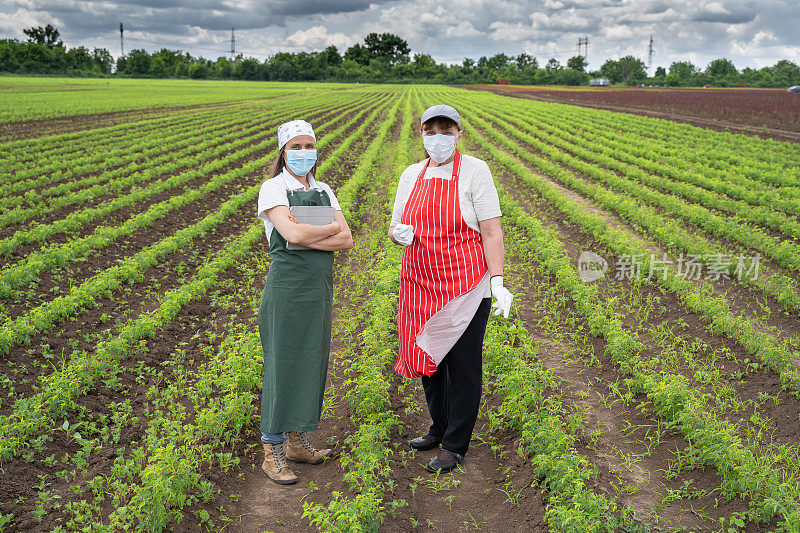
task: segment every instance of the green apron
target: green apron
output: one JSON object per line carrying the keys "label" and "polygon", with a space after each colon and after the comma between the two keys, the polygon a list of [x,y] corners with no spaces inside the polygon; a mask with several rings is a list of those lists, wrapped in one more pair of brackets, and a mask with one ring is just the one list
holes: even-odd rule
{"label": "green apron", "polygon": [[[333,252],[316,250],[287,250],[285,239],[274,228],[270,238],[270,266],[260,304],[258,316],[259,331],[264,357],[260,429],[264,433],[316,430],[320,419],[326,382],[331,339],[333,270]],[[287,191],[289,205],[330,206],[330,198],[325,191],[307,190]]]}

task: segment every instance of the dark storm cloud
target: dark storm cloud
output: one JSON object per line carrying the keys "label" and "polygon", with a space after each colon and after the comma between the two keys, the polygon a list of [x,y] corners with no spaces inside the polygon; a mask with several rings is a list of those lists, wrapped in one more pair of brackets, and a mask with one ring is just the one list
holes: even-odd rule
{"label": "dark storm cloud", "polygon": [[690,19],[696,22],[706,22],[732,24],[743,24],[753,21],[756,17],[756,10],[752,9],[742,9],[734,12],[726,13],[710,11],[703,11],[695,15]]}
{"label": "dark storm cloud", "polygon": [[642,13],[648,15],[656,14],[660,14],[665,12],[670,9],[669,4],[665,1],[654,1],[650,2],[642,2],[641,6],[642,8]]}
{"label": "dark storm cloud", "polygon": [[290,0],[284,0],[277,2],[270,2],[270,9],[279,14],[287,16],[295,15],[299,15],[303,16],[313,14],[350,13],[367,9],[373,3],[382,3],[377,2],[358,0],[351,0],[347,1],[339,0],[327,0],[315,1],[311,3],[301,2]]}
{"label": "dark storm cloud", "polygon": [[583,9],[587,10],[600,8],[617,7],[624,5],[624,2],[620,0],[551,0],[553,1],[537,2],[532,3],[532,7],[537,10],[544,8],[556,11],[571,9]]}
{"label": "dark storm cloud", "polygon": [[169,28],[184,27],[197,27],[209,30],[220,30],[233,27],[244,29],[264,28],[270,26],[284,26],[288,17],[311,17],[336,13],[351,13],[368,9],[371,4],[390,3],[395,0],[380,2],[365,0],[322,0],[311,2],[301,2],[290,0],[273,0],[224,4],[220,1],[204,0],[193,1],[179,0],[134,0],[122,2],[96,1],[80,1],[62,2],[54,0],[36,0],[26,1],[12,0],[6,3],[5,12],[15,7],[34,11],[50,13],[72,23],[61,31],[66,35],[70,32],[86,35],[100,34],[106,30],[109,18],[114,19],[124,18],[139,21],[148,27],[141,29],[148,32],[163,31],[180,35],[183,31],[169,31]]}

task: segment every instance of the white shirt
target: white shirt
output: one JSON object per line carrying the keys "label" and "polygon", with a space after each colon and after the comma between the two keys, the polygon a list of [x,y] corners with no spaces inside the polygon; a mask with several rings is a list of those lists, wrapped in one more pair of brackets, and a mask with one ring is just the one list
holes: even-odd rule
{"label": "white shirt", "polygon": [[257,217],[264,222],[268,243],[274,227],[267,214],[266,211],[278,205],[283,205],[289,207],[288,197],[286,193],[287,190],[314,190],[326,192],[330,199],[331,205],[336,211],[341,211],[340,205],[331,188],[326,184],[315,179],[310,172],[307,176],[309,188],[305,189],[302,183],[293,176],[284,168],[282,172],[273,178],[269,179],[262,184],[259,192]]}
{"label": "white shirt", "polygon": [[[473,156],[462,154],[461,168],[459,175],[459,204],[464,222],[471,228],[480,232],[479,221],[502,216],[498,195],[491,172],[486,162]],[[395,225],[399,223],[405,206],[424,163],[423,161],[409,165],[403,172],[400,177],[390,225]],[[426,168],[423,179],[437,178],[450,179],[453,171],[453,162],[443,165]]]}
{"label": "white shirt", "polygon": [[[462,154],[462,158],[458,184],[459,194],[459,205],[464,223],[476,231],[480,232],[479,221],[502,216],[498,195],[490,169],[484,160],[468,155]],[[407,166],[401,175],[394,204],[390,226],[400,223],[403,211],[425,160]],[[451,179],[453,170],[453,162],[433,167],[427,166],[423,179],[437,178]],[[491,297],[491,289],[487,281],[483,297]]]}

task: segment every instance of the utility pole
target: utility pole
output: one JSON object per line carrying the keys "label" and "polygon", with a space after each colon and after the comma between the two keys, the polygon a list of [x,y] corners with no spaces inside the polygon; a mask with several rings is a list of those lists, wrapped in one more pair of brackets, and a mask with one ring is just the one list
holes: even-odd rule
{"label": "utility pole", "polygon": [[232,28],[231,39],[231,48],[230,52],[231,56],[231,60],[233,63],[235,56],[235,41],[234,28]]}
{"label": "utility pole", "polygon": [[124,56],[123,36],[123,24],[121,21],[120,23],[119,29],[120,33],[120,41],[121,51],[121,55]]}
{"label": "utility pole", "polygon": [[[582,38],[580,37],[579,36],[578,43],[578,55],[583,57],[585,59],[588,54],[588,36]],[[580,52],[583,46],[585,50],[583,54]]]}
{"label": "utility pole", "polygon": [[648,75],[652,76],[652,62],[654,50],[653,49],[653,37],[651,34],[648,50]]}

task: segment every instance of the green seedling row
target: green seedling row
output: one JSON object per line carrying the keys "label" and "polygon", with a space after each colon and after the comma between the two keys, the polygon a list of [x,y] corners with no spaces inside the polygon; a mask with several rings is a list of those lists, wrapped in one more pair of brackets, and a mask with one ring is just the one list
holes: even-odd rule
{"label": "green seedling row", "polygon": [[[35,282],[42,271],[55,269],[95,251],[108,246],[120,237],[129,235],[138,229],[147,227],[170,212],[202,199],[205,195],[233,182],[242,176],[244,168],[252,168],[253,162],[223,174],[214,175],[215,171],[235,163],[253,153],[257,154],[261,153],[274,143],[273,139],[265,139],[257,143],[225,156],[206,163],[196,169],[190,169],[180,175],[185,179],[191,179],[209,175],[213,176],[210,181],[200,187],[192,189],[151,206],[146,211],[133,216],[119,226],[101,226],[90,235],[74,239],[62,244],[55,244],[30,254],[23,260],[0,271],[0,297],[8,297],[18,288]],[[255,163],[263,165],[276,155],[271,152],[268,156],[259,158]],[[345,127],[339,127],[336,134],[343,132]],[[336,122],[339,116],[325,125]],[[363,109],[358,116],[367,112]]]}
{"label": "green seedling row", "polygon": [[621,130],[619,124],[605,125],[587,120],[579,114],[571,113],[566,121],[563,115],[556,115],[546,108],[526,108],[519,113],[531,122],[566,139],[572,139],[583,146],[595,146],[601,153],[609,154],[616,158],[680,182],[693,184],[754,205],[769,207],[795,214],[798,210],[797,196],[800,191],[797,187],[787,187],[785,183],[786,169],[777,171],[769,183],[748,177],[756,174],[765,175],[766,171],[755,169],[744,173],[738,165],[721,165],[704,153],[702,159],[691,158],[688,153],[691,148],[684,143],[669,144],[642,138],[640,134]]}
{"label": "green seedling row", "polygon": [[[5,354],[14,345],[28,341],[36,332],[46,331],[60,321],[92,305],[100,295],[110,296],[125,282],[132,282],[140,278],[143,272],[167,255],[190,243],[194,238],[204,234],[257,196],[261,184],[259,183],[230,198],[212,213],[196,224],[180,230],[171,236],[148,247],[118,264],[94,276],[79,286],[72,288],[68,294],[41,305],[24,315],[0,325],[0,350]],[[248,175],[267,164],[278,154],[274,148],[266,155],[213,179],[229,181]],[[356,122],[362,115],[357,115],[349,121],[319,140],[318,146],[322,147],[341,136],[349,125]],[[349,137],[330,156],[334,157],[352,143],[353,137]],[[196,190],[188,192],[196,199],[201,197],[205,191]],[[380,110],[374,110],[368,118],[374,118]],[[324,131],[326,124],[319,128]]]}
{"label": "green seedling row", "polygon": [[[18,180],[3,187],[10,192],[29,191],[22,195],[8,197],[3,199],[3,206],[41,203],[41,196],[45,196],[64,193],[80,187],[101,183],[122,174],[140,170],[139,160],[166,153],[168,155],[176,149],[190,144],[197,139],[204,139],[207,135],[197,136],[201,131],[207,128],[214,130],[230,126],[234,127],[252,123],[260,118],[265,118],[263,109],[256,108],[248,112],[238,112],[233,121],[209,124],[205,120],[177,130],[155,130],[149,133],[146,139],[121,155],[94,150],[81,153],[76,151],[77,156],[71,160],[65,161],[60,159],[50,165],[40,164],[26,173],[18,173]],[[32,187],[61,182],[39,193],[30,190]],[[291,103],[275,105],[269,113],[293,107]],[[344,104],[346,100],[340,95],[328,105]],[[90,174],[88,178],[72,179],[86,174]],[[104,169],[112,169],[106,172],[99,172]],[[192,134],[187,136],[187,131]]]}
{"label": "green seedling row", "polygon": [[[204,234],[241,208],[247,202],[252,202],[260,189],[261,183],[227,200],[218,210],[193,226],[188,227],[144,250],[119,265],[107,270],[70,291],[69,295],[61,298],[61,312],[46,304],[21,319],[34,315],[34,319],[24,322],[18,318],[11,326],[4,326],[0,331],[6,346],[11,347],[14,341],[8,342],[16,332],[16,339],[21,340],[20,335],[31,335],[47,327],[93,302],[94,296],[102,294],[110,295],[125,280],[140,277],[142,272],[165,254],[170,253],[189,243],[193,238]],[[31,399],[26,398],[16,401],[13,415],[0,418],[0,424],[6,437],[0,445],[0,458],[17,452],[24,441],[24,437],[42,429],[51,419],[74,407],[74,398],[103,373],[86,372],[85,365],[95,364],[92,354],[85,354],[86,362],[81,358],[71,359],[67,368],[53,373],[43,379],[39,392]],[[354,135],[345,140],[337,151],[317,170],[321,175],[335,162],[339,154],[343,153],[358,135]],[[318,147],[337,140],[350,124],[346,124],[319,139]],[[261,166],[275,156],[278,150],[273,150],[269,155],[240,169],[240,174],[246,174]],[[360,126],[363,132],[379,112],[378,108]],[[256,228],[263,233],[263,226],[256,224],[247,235],[256,234]],[[116,350],[113,357],[121,357],[125,351]],[[70,306],[70,310],[64,313],[64,306]],[[93,352],[102,352],[100,345]],[[75,383],[76,376],[80,376],[79,383]],[[358,120],[359,114],[351,122]]]}
{"label": "green seedling row", "polygon": [[[559,161],[631,197],[639,199],[647,205],[654,206],[715,234],[731,239],[743,246],[762,251],[774,259],[779,264],[795,271],[800,270],[800,247],[792,241],[776,239],[760,228],[748,225],[745,221],[765,224],[775,228],[784,228],[791,236],[800,235],[800,226],[795,219],[772,211],[773,217],[748,216],[748,206],[730,206],[721,201],[718,196],[708,193],[694,199],[702,202],[690,204],[673,195],[659,192],[655,188],[664,188],[675,194],[687,191],[670,180],[647,173],[640,167],[620,162],[595,147],[591,149],[580,147],[567,141],[559,141],[549,134],[543,133],[535,126],[518,119],[507,113],[501,113],[496,120],[501,120],[510,125],[516,125],[524,131],[535,134],[535,138],[530,138],[530,143],[553,160]],[[715,214],[710,208],[723,209],[736,210],[737,216],[723,216]],[[538,141],[539,137],[545,140],[550,144]],[[617,170],[618,175],[606,169]],[[571,157],[567,151],[576,155]],[[585,163],[589,161],[597,164]]]}
{"label": "green seedling row", "polygon": [[[685,228],[676,221],[659,215],[654,209],[621,194],[611,192],[578,177],[551,160],[523,149],[520,145],[479,117],[475,116],[474,121],[492,140],[505,147],[547,175],[589,197],[597,200],[601,205],[622,215],[636,227],[646,229],[647,235],[671,249],[699,255],[700,263],[708,264],[721,254],[737,255],[731,251],[708,241],[699,236],[688,234]],[[800,291],[797,287],[797,281],[786,275],[774,271],[765,265],[759,265],[758,277],[742,275],[741,283],[755,287],[773,297],[786,308],[796,312],[800,310]],[[501,125],[501,129],[506,130],[511,137],[523,139],[526,143],[529,137],[506,125]],[[560,195],[552,185],[534,177],[535,182],[539,188],[546,188],[550,193]],[[723,264],[730,276],[737,266],[735,262]],[[645,250],[641,252],[649,257],[649,251]]]}
{"label": "green seedling row", "polygon": [[[47,210],[79,202],[110,190],[112,185],[115,188],[128,186],[139,181],[152,180],[153,176],[168,174],[178,171],[182,168],[197,168],[207,161],[217,159],[227,153],[235,153],[237,149],[251,143],[265,140],[271,135],[265,131],[275,126],[286,117],[278,115],[258,118],[256,125],[249,128],[232,132],[222,137],[202,140],[186,151],[171,153],[159,159],[176,161],[151,169],[137,168],[135,173],[124,179],[119,179],[105,185],[99,185],[72,195],[60,197],[49,206]],[[147,186],[130,190],[128,194],[116,197],[98,206],[72,213],[65,218],[48,225],[37,224],[27,230],[21,230],[0,241],[0,254],[8,255],[19,246],[33,242],[43,241],[53,235],[73,231],[96,219],[104,217],[121,208],[134,205],[151,196],[183,185],[196,178],[196,173],[184,172],[162,181],[156,181]],[[27,216],[38,214],[36,209],[27,209]],[[369,109],[372,102],[365,102],[363,106]],[[321,110],[328,113],[331,108],[325,108]],[[336,110],[341,116],[341,109]]]}
{"label": "green seedling row", "polygon": [[[606,351],[625,373],[631,376],[631,385],[649,396],[661,416],[674,422],[694,446],[699,448],[706,464],[714,464],[723,479],[724,493],[749,498],[751,505],[750,519],[764,521],[777,514],[784,518],[783,526],[789,531],[800,515],[800,501],[795,481],[791,478],[784,480],[782,473],[773,469],[773,464],[781,458],[771,457],[759,457],[743,444],[730,424],[707,413],[703,404],[687,386],[682,375],[650,374],[645,361],[637,355],[642,346],[636,335],[623,328],[620,316],[597,298],[596,287],[582,282],[553,231],[547,229],[529,216],[527,221],[534,229],[528,234],[533,238],[537,233],[545,236],[536,242],[535,249],[543,249],[546,241],[561,249],[561,254],[546,262],[559,283],[570,292],[577,308],[585,315],[593,334],[601,334],[609,343]],[[519,160],[496,148],[493,144],[476,132],[472,137],[484,149],[523,180],[532,175]],[[600,225],[596,217],[583,212],[575,201],[560,195],[545,196],[582,227]],[[463,120],[467,132],[474,132],[467,121]],[[673,276],[666,279],[676,281]]]}
{"label": "green seedling row", "polygon": [[[399,423],[399,417],[392,411],[389,399],[390,382],[384,370],[396,351],[396,339],[392,339],[396,320],[396,282],[392,281],[399,254],[382,240],[373,237],[366,244],[362,243],[364,257],[382,257],[371,270],[359,269],[346,275],[354,279],[357,285],[368,280],[370,287],[365,303],[350,322],[351,334],[359,322],[365,325],[358,348],[350,347],[345,355],[348,365],[344,373],[351,376],[345,384],[348,389],[343,399],[350,407],[351,422],[359,428],[346,438],[347,450],[343,452],[340,461],[345,471],[344,479],[357,494],[353,499],[337,491],[328,505],[304,503],[304,516],[321,531],[375,531],[388,510],[384,498],[388,489],[387,482],[391,472],[387,461],[392,453],[389,440],[390,433]],[[387,154],[387,141],[392,127],[398,119],[401,100],[398,96],[391,111],[365,152],[352,179],[340,189],[340,198],[346,218],[351,218],[358,208],[356,194],[359,188],[379,170],[375,164]],[[403,104],[401,132],[407,131],[411,122],[409,96],[407,92],[402,98]],[[404,166],[409,153],[403,150],[396,150],[394,172]],[[401,134],[400,147],[407,146],[406,138]],[[394,508],[405,504],[401,500],[388,506]]]}
{"label": "green seedling row", "polygon": [[29,173],[58,161],[65,163],[80,157],[91,150],[117,154],[120,148],[140,146],[141,141],[151,137],[154,131],[175,131],[180,129],[189,131],[192,125],[207,124],[211,121],[220,118],[214,110],[207,110],[203,112],[186,115],[172,115],[164,118],[120,125],[110,128],[99,128],[86,131],[83,136],[77,136],[67,141],[48,136],[33,138],[33,142],[26,146],[10,149],[7,142],[2,144],[8,157],[3,163],[3,169],[0,173],[0,181],[4,183],[32,177]]}

